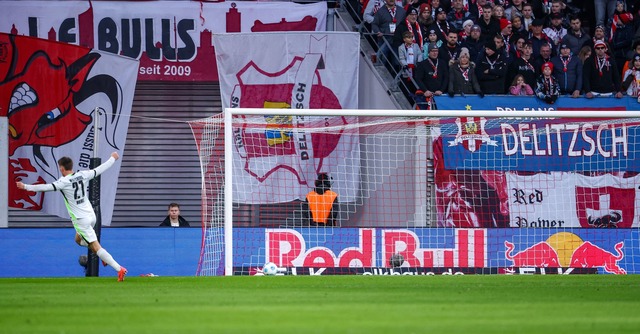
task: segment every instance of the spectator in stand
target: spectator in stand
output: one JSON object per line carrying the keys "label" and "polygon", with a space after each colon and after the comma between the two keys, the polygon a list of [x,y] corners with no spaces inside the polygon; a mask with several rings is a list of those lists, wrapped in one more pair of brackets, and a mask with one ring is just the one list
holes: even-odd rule
{"label": "spectator in stand", "polygon": [[471,15],[464,7],[462,0],[452,0],[452,8],[448,15],[446,19],[451,25],[454,30],[459,31],[463,29],[463,24],[466,20],[470,20],[475,21],[476,18]]}
{"label": "spectator in stand", "polygon": [[617,65],[625,64],[627,60],[627,53],[631,51],[632,41],[634,34],[633,15],[625,10],[625,5],[623,1],[618,1],[617,6],[610,24],[609,42]]}
{"label": "spectator in stand", "polygon": [[377,11],[384,6],[386,1],[384,0],[369,0],[365,8],[363,16],[365,22],[371,25],[374,19],[374,16]]}
{"label": "spectator in stand", "polygon": [[514,60],[520,57],[522,53],[524,45],[529,41],[524,37],[519,37],[515,38],[515,37],[511,39],[515,41],[512,48],[513,52],[512,53],[514,57]]}
{"label": "spectator in stand", "polygon": [[523,77],[526,84],[531,87],[535,87],[536,81],[540,73],[537,69],[541,67],[535,67],[532,57],[532,48],[531,44],[528,40],[522,48],[522,51],[519,58],[515,59],[509,67],[507,78],[506,82],[510,83],[519,75]]}
{"label": "spectator in stand", "polygon": [[427,44],[430,27],[435,21],[431,15],[431,9],[430,4],[424,3],[420,5],[419,15],[418,18],[418,22],[422,30],[423,39],[424,41],[423,46]]}
{"label": "spectator in stand", "polygon": [[617,0],[594,0],[595,14],[595,22],[596,26],[604,26],[608,19],[612,17],[616,8]]}
{"label": "spectator in stand", "polygon": [[567,30],[562,25],[563,16],[559,13],[551,13],[550,16],[550,25],[546,28],[543,29],[544,34],[548,36],[553,43],[552,47],[554,51],[557,50],[562,40],[567,34]]}
{"label": "spectator in stand", "polygon": [[501,5],[494,5],[492,9],[492,14],[494,18],[495,19],[499,21],[501,18],[505,18],[504,11],[504,7]]}
{"label": "spectator in stand", "polygon": [[487,42],[485,48],[485,52],[484,56],[480,58],[480,62],[476,66],[476,73],[480,84],[481,90],[484,94],[505,94],[505,83],[507,71],[508,70],[506,60],[501,55],[494,40]]}
{"label": "spectator in stand", "polygon": [[473,25],[471,29],[471,33],[470,37],[465,40],[461,45],[469,50],[471,59],[477,59],[478,55],[479,55],[483,48],[484,43],[481,39],[481,28],[477,25]]}
{"label": "spectator in stand", "polygon": [[528,4],[524,4],[522,12],[522,21],[524,28],[525,32],[529,33],[531,24],[535,18],[533,13],[532,6],[531,4],[527,3]]}
{"label": "spectator in stand", "polygon": [[551,7],[552,1],[550,0],[531,0],[528,2],[532,5],[533,15],[537,18],[542,18],[551,13]]}
{"label": "spectator in stand", "polygon": [[434,43],[430,43],[424,48],[428,51],[428,55],[423,62],[418,62],[414,76],[418,88],[425,98],[430,98],[433,96],[439,96],[446,92],[448,85],[448,68],[447,63],[439,58],[439,47]]}
{"label": "spectator in stand", "polygon": [[487,4],[483,8],[482,18],[478,20],[477,24],[480,26],[482,34],[481,35],[481,39],[484,41],[488,41],[500,31],[500,27],[499,20],[493,18],[491,5]]}
{"label": "spectator in stand", "polygon": [[562,38],[561,43],[568,45],[571,50],[571,54],[578,55],[582,47],[590,40],[590,36],[586,33],[582,27],[582,23],[580,17],[572,17],[570,20],[570,28],[566,35]]}
{"label": "spectator in stand", "polygon": [[505,9],[505,17],[511,21],[513,22],[514,18],[517,17],[522,17],[523,15],[522,11],[524,7],[524,0],[512,0],[510,5]]}
{"label": "spectator in stand", "polygon": [[187,220],[183,218],[180,214],[180,208],[179,204],[175,203],[170,203],[168,206],[168,215],[159,226],[162,227],[191,227]]}
{"label": "spectator in stand", "polygon": [[516,75],[512,82],[510,87],[509,88],[509,92],[511,95],[520,96],[530,96],[534,95],[534,92],[530,85],[525,82],[524,78],[521,74],[517,74],[519,75]]}
{"label": "spectator in stand", "polygon": [[[509,65],[508,61],[507,60],[508,58],[506,53],[504,40],[501,34],[497,33],[493,38],[496,47],[497,53],[499,53],[502,59]],[[485,56],[485,52],[484,48],[483,48],[480,53],[475,62],[477,68],[477,64],[481,63]]]}
{"label": "spectator in stand", "polygon": [[551,48],[549,44],[543,44],[540,48],[538,57],[534,59],[535,65],[537,68],[541,68],[542,65],[547,62],[550,62],[552,57],[552,53]]}
{"label": "spectator in stand", "polygon": [[[438,0],[431,0],[430,3],[432,11],[432,17],[434,17],[434,19],[437,15],[437,9],[442,6],[440,6],[440,1]],[[446,11],[445,12],[446,14]]]}
{"label": "spectator in stand", "polygon": [[519,39],[517,38],[522,38],[527,39],[528,37],[528,33],[524,30],[524,26],[522,22],[522,20],[523,20],[521,16],[513,16],[515,17],[511,20],[512,26],[512,34],[513,34],[512,38],[515,40]]}
{"label": "spectator in stand", "polygon": [[594,34],[591,40],[587,41],[586,45],[591,46],[593,52],[594,50],[594,46],[597,41],[601,41],[605,43],[607,47],[607,51],[608,53],[611,49],[607,40],[606,34],[604,26],[596,26],[595,31],[594,29]]}
{"label": "spectator in stand", "polygon": [[373,22],[372,23],[372,32],[377,35],[379,50],[379,55],[384,56],[390,64],[398,64],[395,60],[395,50],[389,49],[393,42],[393,36],[397,27],[398,23],[405,19],[406,14],[403,8],[395,4],[395,0],[385,0],[385,6],[381,8],[375,13]]}
{"label": "spectator in stand", "polygon": [[547,45],[551,48],[552,43],[551,39],[543,32],[543,19],[535,19],[531,24],[531,31],[529,35],[529,40],[532,40],[533,52],[534,57],[538,57],[540,54],[540,50],[543,45]]}
{"label": "spectator in stand", "polygon": [[471,94],[479,94],[482,98],[484,95],[480,87],[475,71],[475,64],[470,61],[470,54],[468,48],[461,48],[459,59],[452,62],[449,67],[449,75],[448,94],[451,98],[456,94],[466,95]]}
{"label": "spectator in stand", "polygon": [[[426,40],[425,45],[427,44],[431,44],[431,43],[435,44],[439,47],[444,44],[439,38],[438,39],[437,33],[435,30],[431,29],[427,37],[427,42]],[[427,49],[423,47],[423,59],[426,59],[428,55],[428,51]]]}
{"label": "spectator in stand", "polygon": [[587,46],[583,46],[580,50],[578,54],[578,57],[582,63],[584,66],[584,64],[589,57],[591,57],[592,53],[591,47]]}
{"label": "spectator in stand", "polygon": [[491,7],[492,3],[487,0],[476,0],[475,2],[473,1],[469,1],[468,6],[468,10],[474,17],[478,19],[478,20],[482,18],[482,15],[485,10],[485,6],[488,5],[489,7],[489,11],[491,11]]}
{"label": "spectator in stand", "polygon": [[565,44],[561,44],[560,51],[558,56],[552,57],[551,62],[553,66],[553,75],[558,83],[561,95],[571,95],[571,97],[576,98],[580,96],[583,82],[583,64],[577,56],[572,55],[571,51],[568,45]]}
{"label": "spectator in stand", "polygon": [[436,8],[436,20],[432,25],[430,30],[435,30],[439,40],[443,43],[447,43],[447,36],[451,27],[447,21],[447,14],[443,8]]}
{"label": "spectator in stand", "polygon": [[418,21],[418,9],[412,8],[407,14],[406,18],[400,22],[397,26],[393,36],[393,42],[392,46],[396,51],[404,42],[404,33],[408,31],[412,33],[413,37],[413,42],[417,44],[422,51],[423,44],[423,40],[422,29]]}
{"label": "spectator in stand", "polygon": [[625,73],[629,68],[633,66],[633,61],[635,57],[635,55],[640,54],[640,41],[635,41],[633,44],[633,49],[627,53],[627,59],[624,64],[622,69],[622,73]]}
{"label": "spectator in stand", "polygon": [[461,43],[465,41],[466,39],[470,37],[471,33],[471,29],[474,25],[474,21],[470,20],[468,20],[463,23],[463,30],[461,30],[458,34],[458,41]]}
{"label": "spectator in stand", "polygon": [[636,54],[633,59],[633,63],[632,67],[626,70],[623,77],[622,88],[624,91],[625,89],[628,96],[638,98],[640,102],[640,54]]}
{"label": "spectator in stand", "polygon": [[551,62],[547,62],[542,65],[541,71],[542,73],[538,78],[536,87],[535,92],[537,97],[549,104],[554,104],[559,96],[559,86],[552,74],[553,70],[553,66]]}
{"label": "spectator in stand", "polygon": [[561,19],[560,25],[561,25],[565,28],[569,26],[569,22],[565,22],[565,16],[564,11],[566,6],[562,0],[553,0],[551,4],[550,12],[545,16],[544,21],[544,26],[547,27],[551,26],[552,24],[551,20],[555,17],[559,15]]}
{"label": "spectator in stand", "polygon": [[452,0],[439,0],[439,7],[442,7],[447,14],[451,9],[451,6]]}
{"label": "spectator in stand", "polygon": [[583,69],[583,87],[586,93],[585,96],[589,98],[600,96],[609,96],[614,95],[620,99],[623,95],[621,91],[621,75],[613,59],[607,53],[607,46],[605,42],[598,40],[594,46],[594,55],[586,59]]}
{"label": "spectator in stand", "polygon": [[458,33],[454,30],[450,30],[447,37],[447,43],[441,46],[439,54],[440,58],[444,61],[447,66],[454,60],[457,60],[461,47],[458,42]]}
{"label": "spectator in stand", "polygon": [[504,49],[507,62],[509,65],[515,59],[513,50],[512,52],[513,45],[511,44],[512,40],[511,41],[512,33],[512,25],[510,21],[503,17],[500,21],[500,29],[501,27],[500,35],[504,43]]}
{"label": "spectator in stand", "polygon": [[[413,32],[409,31],[405,31],[403,34],[403,44],[399,46],[398,51],[399,58],[403,71],[402,76],[405,78],[413,78],[414,70],[418,63],[422,61],[422,51],[419,45],[414,42],[414,36]],[[411,89],[412,93],[415,89]]]}

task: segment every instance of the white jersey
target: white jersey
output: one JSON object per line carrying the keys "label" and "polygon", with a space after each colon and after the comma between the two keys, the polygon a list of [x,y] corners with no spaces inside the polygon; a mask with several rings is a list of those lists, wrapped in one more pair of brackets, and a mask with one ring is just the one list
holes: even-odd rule
{"label": "white jersey", "polygon": [[88,191],[89,181],[101,174],[115,163],[115,159],[112,157],[104,163],[94,169],[90,170],[79,171],[69,175],[61,177],[56,181],[50,184],[25,185],[26,190],[31,191],[60,191],[64,198],[67,209],[72,220],[94,217],[95,215],[93,208],[89,200],[89,193]]}

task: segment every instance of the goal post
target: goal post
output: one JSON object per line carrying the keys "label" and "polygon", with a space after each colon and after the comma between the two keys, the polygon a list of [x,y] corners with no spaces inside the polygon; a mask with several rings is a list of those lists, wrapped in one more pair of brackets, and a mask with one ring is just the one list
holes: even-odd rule
{"label": "goal post", "polygon": [[[640,146],[640,111],[517,110],[411,110],[227,109],[221,114],[190,122],[198,146],[202,176],[203,239],[197,275],[256,274],[267,261],[286,268],[288,274],[346,273],[365,274],[374,272],[443,273],[499,273],[556,268],[562,272],[632,273],[636,267],[625,262],[624,251],[637,253],[627,241],[640,225],[636,211],[640,211],[640,163],[634,157]],[[306,196],[317,187],[322,173],[337,196],[335,225],[316,224]]]}

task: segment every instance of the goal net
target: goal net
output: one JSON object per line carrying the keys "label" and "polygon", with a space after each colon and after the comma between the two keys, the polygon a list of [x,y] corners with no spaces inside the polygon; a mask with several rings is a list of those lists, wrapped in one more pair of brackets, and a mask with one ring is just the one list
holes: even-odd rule
{"label": "goal net", "polygon": [[635,271],[633,259],[637,254],[640,169],[638,129],[640,118],[631,118],[632,112],[519,112],[518,118],[495,111],[400,111],[252,109],[227,109],[225,113],[191,122],[201,162],[203,235],[198,275],[226,275],[259,274],[264,263],[274,262],[284,274],[409,274],[626,273]]}

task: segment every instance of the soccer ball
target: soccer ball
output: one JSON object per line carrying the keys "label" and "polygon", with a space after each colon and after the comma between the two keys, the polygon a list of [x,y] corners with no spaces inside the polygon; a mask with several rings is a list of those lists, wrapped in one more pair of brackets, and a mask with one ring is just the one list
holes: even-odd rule
{"label": "soccer ball", "polygon": [[269,262],[264,265],[262,270],[264,275],[276,275],[278,271],[278,268],[276,264],[272,262]]}
{"label": "soccer ball", "polygon": [[396,253],[391,256],[389,260],[389,265],[392,267],[399,267],[403,264],[404,260],[404,257],[400,254]]}

